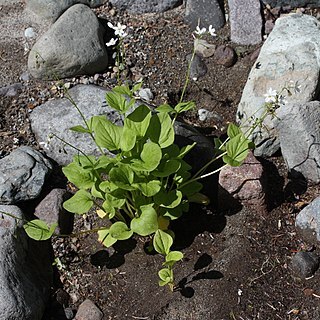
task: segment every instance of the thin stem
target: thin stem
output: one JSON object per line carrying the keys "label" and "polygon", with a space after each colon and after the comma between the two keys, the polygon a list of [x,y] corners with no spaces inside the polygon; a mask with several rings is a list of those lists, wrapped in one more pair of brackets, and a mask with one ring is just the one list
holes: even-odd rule
{"label": "thin stem", "polygon": [[189,83],[190,79],[189,80],[190,76],[191,66],[195,56],[195,46],[194,44],[192,55],[187,69],[185,81],[183,89],[179,102],[180,104],[183,101],[185,93]]}
{"label": "thin stem", "polygon": [[77,111],[80,115],[83,121],[84,122],[86,127],[89,132],[88,132],[91,138],[97,146],[101,154],[105,154],[104,153],[102,149],[99,145],[97,145],[95,138],[92,133],[91,129],[88,124],[87,120],[85,119],[84,115],[80,109],[77,104],[71,96],[68,90],[64,87],[65,88],[64,91],[67,97],[67,98],[76,109]]}

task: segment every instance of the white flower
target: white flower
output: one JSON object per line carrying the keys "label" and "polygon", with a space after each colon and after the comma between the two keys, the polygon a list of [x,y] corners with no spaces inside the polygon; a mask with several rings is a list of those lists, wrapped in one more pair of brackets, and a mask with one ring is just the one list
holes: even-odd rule
{"label": "white flower", "polygon": [[107,47],[113,46],[117,43],[117,39],[113,38],[108,42],[106,44]]}
{"label": "white flower", "polygon": [[196,34],[200,36],[206,33],[206,31],[207,33],[206,28],[201,28],[201,30],[199,26],[197,26],[195,31],[193,32]]}
{"label": "white flower", "polygon": [[118,37],[123,38],[127,36],[127,32],[126,34],[125,30],[127,28],[126,25],[123,25],[118,22],[117,25],[118,26],[114,26],[111,22],[108,22],[107,25],[114,30],[115,30],[115,35],[120,36]]}
{"label": "white flower", "polygon": [[208,31],[210,35],[214,37],[215,35],[216,37],[216,33],[214,32],[216,32],[215,28],[211,27],[213,26],[211,25],[210,24],[209,29]]}
{"label": "white flower", "polygon": [[269,89],[266,94],[264,94],[266,104],[267,103],[275,103],[277,100],[277,91],[272,89],[273,88],[269,88]]}
{"label": "white flower", "polygon": [[278,102],[279,106],[285,106],[283,105],[287,104],[287,100],[285,100],[285,97],[281,95],[278,97]]}

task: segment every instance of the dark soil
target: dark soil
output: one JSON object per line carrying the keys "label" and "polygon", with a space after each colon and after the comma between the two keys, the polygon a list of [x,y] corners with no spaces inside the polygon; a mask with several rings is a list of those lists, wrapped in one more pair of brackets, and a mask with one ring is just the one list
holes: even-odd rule
{"label": "dark soil", "polygon": [[[183,251],[185,259],[177,265],[175,272],[177,287],[173,294],[165,287],[158,287],[157,271],[161,268],[162,256],[146,254],[144,248],[148,239],[137,238],[119,243],[112,248],[106,249],[97,242],[97,236],[93,234],[71,238],[53,238],[53,245],[59,268],[52,294],[52,302],[44,319],[66,319],[57,312],[69,307],[75,310],[87,297],[95,302],[104,313],[104,319],[211,320],[234,319],[307,319],[311,320],[320,319],[320,290],[318,285],[320,278],[319,271],[312,279],[302,280],[295,276],[290,267],[290,261],[295,252],[302,250],[318,250],[318,243],[306,243],[299,237],[294,226],[296,214],[320,193],[318,185],[307,188],[298,181],[289,180],[281,156],[262,161],[268,177],[268,188],[269,212],[262,214],[259,209],[241,208],[222,195],[208,208],[194,206],[174,227],[176,234],[175,248]],[[193,44],[192,31],[183,23],[183,7],[163,14],[130,15],[116,11],[111,13],[107,5],[96,10],[98,15],[113,22],[125,23],[130,28],[127,46],[128,76],[133,82],[143,76],[144,87],[149,87],[155,95],[154,104],[178,101],[183,87],[187,65],[186,56],[191,53]],[[205,59],[208,69],[207,74],[196,82],[191,81],[184,100],[194,100],[199,108],[204,108],[214,112],[216,116],[208,121],[199,122],[196,112],[190,112],[184,119],[209,136],[223,134],[229,121],[234,121],[236,109],[249,72],[254,62],[251,54],[258,48],[236,46],[229,41],[229,25],[219,32],[216,39],[208,39],[211,43],[231,45],[239,55],[234,67],[226,68],[217,64],[213,57]],[[21,92],[16,97],[8,98],[0,97],[0,159],[20,145],[29,145],[39,148],[30,129],[28,115],[37,106],[48,99],[60,95],[57,82],[24,81]],[[26,69],[27,56],[19,39],[6,36],[0,42],[0,86],[20,82],[19,77]],[[98,223],[93,212],[83,216],[76,216],[75,232],[95,227]],[[24,4],[19,5],[0,6],[0,19],[10,14],[12,21],[21,14]],[[111,86],[114,81],[109,69],[99,77],[99,85]],[[91,77],[78,77],[64,81],[73,84],[84,79],[92,81]],[[26,25],[19,25],[22,34]],[[13,22],[12,28],[18,28]]]}

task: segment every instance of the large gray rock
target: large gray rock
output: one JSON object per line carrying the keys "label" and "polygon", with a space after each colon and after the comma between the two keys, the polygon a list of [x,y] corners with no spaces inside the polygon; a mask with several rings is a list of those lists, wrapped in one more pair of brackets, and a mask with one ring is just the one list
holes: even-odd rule
{"label": "large gray rock", "polygon": [[[49,242],[37,242],[28,238],[22,226],[22,221],[17,220],[1,213],[0,228],[0,300],[1,320],[41,320],[45,307],[50,295],[50,287],[52,283],[52,262],[49,255],[50,251]],[[23,214],[19,208],[15,206],[0,205],[0,211],[9,213],[23,220]]]}
{"label": "large gray rock", "polygon": [[[75,147],[81,150],[87,154],[98,154],[98,151],[89,135],[70,131],[70,127],[78,125],[84,126],[83,120],[77,110],[67,98],[50,100],[34,109],[30,115],[31,125],[32,129],[39,143],[46,143],[51,133],[55,134],[61,139],[71,144]],[[110,120],[118,124],[122,123],[121,117],[112,109],[107,105],[105,99],[106,93],[106,89],[100,87],[89,85],[79,85],[70,89],[68,93],[83,114],[86,119],[96,115],[106,114]],[[58,164],[65,165],[71,162],[74,155],[78,155],[78,151],[56,138],[52,138],[50,143],[44,145],[44,149],[48,156],[55,160]]]}
{"label": "large gray rock", "polygon": [[259,0],[228,0],[229,8],[229,16],[231,32],[231,40],[237,44],[246,45],[252,45],[260,43],[262,40],[262,25],[261,6]]}
{"label": "large gray rock", "polygon": [[280,119],[278,127],[279,137],[282,154],[289,170],[293,170],[301,173],[306,178],[316,183],[320,182],[320,101],[314,101],[303,104],[296,104],[296,103],[283,106],[279,110],[278,115]]}
{"label": "large gray rock", "polygon": [[291,6],[292,8],[301,7],[306,7],[304,6],[313,7],[320,7],[320,5],[319,0],[264,0],[262,1],[264,4],[268,4],[272,7]]}
{"label": "large gray rock", "polygon": [[319,242],[320,240],[320,196],[319,196],[311,202],[311,203],[301,210],[299,214],[297,215],[295,224],[298,229],[302,232],[307,241],[314,241],[314,235]]}
{"label": "large gray rock", "polygon": [[[186,5],[185,16],[185,20],[190,26],[194,30],[199,23],[200,27],[204,27],[208,29],[209,25],[211,25],[217,30],[223,27],[225,23],[225,17],[219,5],[219,1],[215,0],[187,0]],[[200,18],[200,24],[199,22]]]}
{"label": "large gray rock", "polygon": [[109,2],[114,6],[122,10],[126,10],[132,13],[144,13],[159,12],[163,12],[178,6],[182,4],[182,0],[110,0]]}
{"label": "large gray rock", "polygon": [[0,203],[7,204],[12,204],[23,201],[34,199],[38,197],[43,187],[46,178],[49,174],[51,172],[52,166],[49,160],[44,157],[41,153],[26,146],[22,146],[15,150],[7,156],[1,159],[0,160]]}
{"label": "large gray rock", "polygon": [[27,0],[26,7],[27,10],[35,14],[40,18],[52,23],[56,21],[62,13],[75,4],[81,3],[87,5],[91,7],[96,7],[105,3],[107,0]]}
{"label": "large gray rock", "polygon": [[41,79],[56,79],[74,76],[84,74],[93,74],[105,70],[108,64],[108,57],[103,38],[105,30],[93,12],[86,6],[82,4],[76,4],[67,10],[51,27],[46,33],[41,36],[32,48],[29,54],[28,61],[28,69],[33,77]]}
{"label": "large gray rock", "polygon": [[[289,85],[291,81],[300,85],[301,92],[287,97],[288,102],[299,102],[304,103],[316,99],[318,95],[318,86],[320,67],[320,22],[312,16],[299,14],[292,14],[278,19],[272,32],[262,47],[258,58],[249,75],[237,112],[237,117],[245,131],[252,123],[251,117],[253,117],[253,121],[261,116],[264,111],[264,95],[270,87],[275,90],[281,91],[284,86]],[[270,117],[266,119],[263,127],[257,128],[253,135],[253,138],[256,145],[255,156],[270,156],[278,150],[280,145],[276,128],[278,121],[276,117],[272,119]]]}

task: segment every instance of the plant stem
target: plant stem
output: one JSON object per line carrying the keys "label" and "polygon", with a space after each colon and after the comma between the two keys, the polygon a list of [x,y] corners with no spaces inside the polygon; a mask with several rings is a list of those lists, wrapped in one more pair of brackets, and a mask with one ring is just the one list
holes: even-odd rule
{"label": "plant stem", "polygon": [[[195,56],[195,46],[194,44],[193,50],[190,61],[188,65],[187,72],[186,71],[186,76],[184,85],[179,102],[180,104],[183,101],[186,90],[188,86],[190,80],[190,76],[191,66]],[[197,42],[197,39],[196,40]]]}

